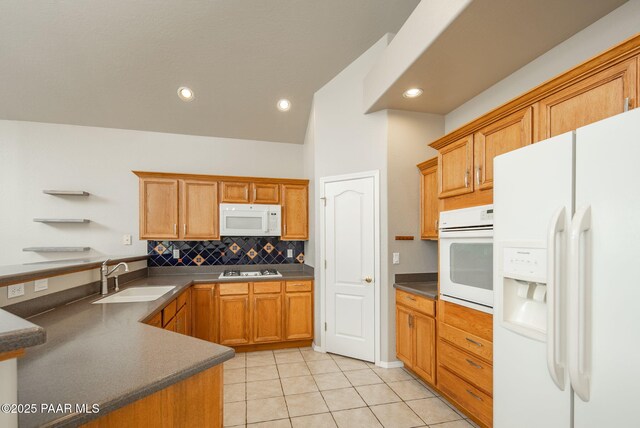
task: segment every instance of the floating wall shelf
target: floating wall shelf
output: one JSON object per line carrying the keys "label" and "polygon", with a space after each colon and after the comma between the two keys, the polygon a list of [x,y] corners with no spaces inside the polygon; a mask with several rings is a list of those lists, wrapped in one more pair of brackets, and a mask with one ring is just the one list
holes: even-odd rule
{"label": "floating wall shelf", "polygon": [[29,247],[27,248],[23,248],[23,251],[32,252],[85,252],[89,251],[92,247]]}
{"label": "floating wall shelf", "polygon": [[90,194],[89,192],[83,191],[61,190],[43,190],[43,193],[51,195],[66,196],[89,196]]}
{"label": "floating wall shelf", "polygon": [[34,218],[33,220],[34,222],[49,223],[63,224],[68,223],[88,223],[91,221],[88,219],[74,219],[54,218]]}

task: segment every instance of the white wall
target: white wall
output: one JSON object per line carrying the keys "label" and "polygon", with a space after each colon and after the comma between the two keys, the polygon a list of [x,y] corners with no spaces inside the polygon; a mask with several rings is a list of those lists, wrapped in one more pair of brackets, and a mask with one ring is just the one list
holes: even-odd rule
{"label": "white wall", "polygon": [[[101,128],[14,121],[0,121],[0,236],[2,240],[1,263],[6,265],[54,259],[83,257],[88,253],[60,254],[49,255],[23,252],[21,248],[33,246],[92,246],[91,256],[146,254],[146,241],[138,241],[138,179],[130,170],[146,170],[153,171],[294,178],[303,177],[303,149],[301,145]],[[55,226],[33,222],[34,217],[90,218],[91,223]],[[43,194],[42,189],[85,190],[92,194],[87,198],[58,197]],[[133,234],[133,246],[124,246],[121,240],[124,234]]]}
{"label": "white wall", "polygon": [[640,32],[640,0],[631,0],[626,3],[533,61],[449,113],[445,116],[445,128],[448,133],[481,115],[526,92],[538,85],[564,72]]}

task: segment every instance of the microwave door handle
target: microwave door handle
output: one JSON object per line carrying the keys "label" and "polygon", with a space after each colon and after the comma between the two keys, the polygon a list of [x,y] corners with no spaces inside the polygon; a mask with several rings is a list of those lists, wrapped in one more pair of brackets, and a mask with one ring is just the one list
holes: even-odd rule
{"label": "microwave door handle", "polygon": [[263,231],[266,235],[269,231],[269,213],[268,211],[264,211],[262,214],[263,220]]}

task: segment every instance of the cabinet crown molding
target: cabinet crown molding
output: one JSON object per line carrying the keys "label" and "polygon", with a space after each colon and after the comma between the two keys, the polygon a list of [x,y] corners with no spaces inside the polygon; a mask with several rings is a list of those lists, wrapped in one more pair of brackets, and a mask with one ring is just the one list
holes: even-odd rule
{"label": "cabinet crown molding", "polygon": [[153,178],[176,179],[212,181],[246,182],[249,183],[264,183],[293,184],[307,185],[310,181],[307,179],[298,179],[276,178],[259,177],[237,176],[210,175],[204,174],[192,174],[180,173],[162,172],[140,171],[133,170],[132,172],[137,176],[141,178]]}

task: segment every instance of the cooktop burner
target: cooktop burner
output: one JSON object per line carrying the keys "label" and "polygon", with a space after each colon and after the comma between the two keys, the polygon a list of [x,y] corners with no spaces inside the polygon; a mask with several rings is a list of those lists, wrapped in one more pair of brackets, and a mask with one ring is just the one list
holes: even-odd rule
{"label": "cooktop burner", "polygon": [[275,269],[264,269],[253,271],[242,271],[233,269],[235,270],[226,270],[218,277],[221,278],[244,277],[252,277],[256,278],[265,277],[281,277],[282,275]]}

